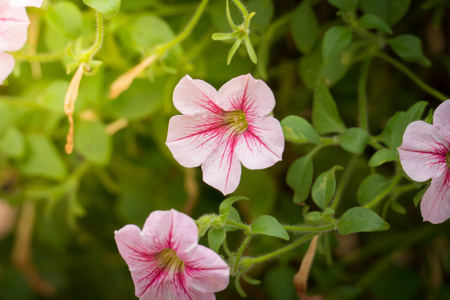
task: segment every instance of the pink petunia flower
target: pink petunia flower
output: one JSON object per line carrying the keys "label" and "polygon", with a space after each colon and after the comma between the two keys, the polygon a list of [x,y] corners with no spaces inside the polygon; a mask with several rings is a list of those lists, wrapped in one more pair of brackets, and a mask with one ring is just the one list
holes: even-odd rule
{"label": "pink petunia flower", "polygon": [[415,121],[408,125],[403,137],[403,143],[398,149],[402,166],[407,175],[412,179],[419,182],[425,181],[431,178],[431,184],[423,196],[421,203],[421,210],[424,221],[428,221],[435,224],[441,223],[450,218],[450,99],[438,106],[434,113],[433,120],[433,126],[423,121]]}
{"label": "pink petunia flower", "polygon": [[128,265],[135,285],[135,294],[142,300],[211,300],[215,299],[214,293],[225,289],[229,282],[229,268],[219,255],[210,249],[198,244],[198,230],[194,220],[184,214],[173,209],[169,211],[156,211],[151,213],[145,222],[142,232],[136,225],[127,225],[115,233],[115,239],[120,253]]}
{"label": "pink petunia flower", "polygon": [[196,167],[201,165],[205,182],[219,190],[225,195],[235,191],[240,181],[241,169],[240,162],[248,169],[263,169],[271,166],[281,159],[284,148],[284,138],[281,126],[278,120],[269,115],[275,106],[275,98],[270,88],[263,81],[254,79],[251,75],[247,74],[234,78],[223,85],[218,91],[204,81],[193,79],[187,75],[180,80],[174,91],[173,98],[174,105],[184,115],[177,115],[170,119],[167,139],[166,143],[176,160],[185,167]]}
{"label": "pink petunia flower", "polygon": [[14,66],[14,58],[9,54],[4,52],[11,52],[20,50],[25,45],[27,38],[27,30],[29,23],[29,19],[24,6],[35,6],[39,7],[42,3],[42,0],[0,0],[0,85],[8,77],[13,70]]}

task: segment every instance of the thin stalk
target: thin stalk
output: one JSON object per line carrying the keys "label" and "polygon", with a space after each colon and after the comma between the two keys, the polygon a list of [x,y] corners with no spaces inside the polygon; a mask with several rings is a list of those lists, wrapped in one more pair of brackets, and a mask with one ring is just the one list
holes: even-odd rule
{"label": "thin stalk", "polygon": [[247,231],[250,231],[250,226],[244,224],[231,220],[227,219],[229,220],[226,220],[226,224],[229,225],[231,225]]}
{"label": "thin stalk", "polygon": [[240,259],[245,249],[250,241],[252,234],[248,235],[247,236],[240,247],[236,256],[233,268],[233,273],[236,274],[239,265]]}
{"label": "thin stalk", "polygon": [[288,231],[301,232],[323,232],[327,231],[332,230],[335,228],[335,223],[320,227],[300,226],[283,226],[284,229]]}
{"label": "thin stalk", "polygon": [[384,60],[402,72],[406,75],[412,80],[423,90],[432,95],[438,99],[442,101],[444,101],[450,98],[450,97],[447,96],[436,90],[427,84],[418,77],[410,70],[404,65],[396,60],[383,53],[379,52],[378,51],[375,55]]}
{"label": "thin stalk", "polygon": [[102,14],[97,11],[96,13],[97,21],[97,32],[96,39],[94,43],[90,49],[88,50],[86,54],[90,61],[92,59],[94,55],[98,52],[101,47],[103,41],[104,33],[104,25],[103,18]]}
{"label": "thin stalk", "polygon": [[347,167],[344,171],[342,177],[336,190],[335,196],[332,203],[331,208],[334,210],[336,210],[342,197],[344,191],[353,172],[356,166],[359,159],[359,155],[353,155]]}
{"label": "thin stalk", "polygon": [[300,238],[294,242],[284,247],[270,253],[263,255],[262,256],[249,259],[245,263],[249,265],[259,263],[273,258],[283,254],[290,251],[304,243],[306,241],[318,234],[319,233],[311,233]]}
{"label": "thin stalk", "polygon": [[238,0],[233,0],[236,5],[243,14],[245,19],[247,19],[249,14],[248,13],[248,12],[244,5]]}
{"label": "thin stalk", "polygon": [[358,81],[358,98],[359,118],[360,128],[368,132],[369,130],[368,120],[367,105],[367,82],[371,60],[372,60],[372,55],[368,55],[362,65],[361,70],[361,74]]}
{"label": "thin stalk", "polygon": [[402,177],[402,175],[401,173],[397,173],[386,190],[381,194],[370,202],[367,204],[363,206],[366,208],[371,208],[378,204],[379,202],[393,190]]}
{"label": "thin stalk", "polygon": [[58,60],[62,58],[64,54],[64,52],[55,52],[53,53],[41,53],[33,54],[21,53],[17,53],[13,56],[18,60],[23,61],[27,61],[48,62],[53,62]]}

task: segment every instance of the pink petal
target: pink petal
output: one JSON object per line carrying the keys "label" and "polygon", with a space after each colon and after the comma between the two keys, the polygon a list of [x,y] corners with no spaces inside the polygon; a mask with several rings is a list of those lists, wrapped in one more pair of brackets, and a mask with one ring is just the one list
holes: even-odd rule
{"label": "pink petal", "polygon": [[230,130],[224,133],[219,145],[210,155],[202,165],[203,177],[204,182],[221,191],[225,195],[234,192],[239,184],[241,172],[241,167],[235,151],[235,148],[239,138]]}
{"label": "pink petal", "polygon": [[17,7],[23,7],[28,6],[41,7],[43,0],[9,0],[9,2],[10,6]]}
{"label": "pink petal", "polygon": [[223,290],[228,286],[230,273],[229,266],[223,261],[219,255],[212,250],[201,245],[199,245],[190,252],[181,258],[185,261],[186,284],[193,289],[205,293],[214,293]]}
{"label": "pink petal", "polygon": [[195,167],[200,166],[217,147],[220,140],[225,129],[223,128],[221,119],[218,115],[212,114],[201,116],[192,116],[178,115],[171,118],[169,122],[168,136],[167,137],[166,144],[172,153],[175,159],[184,167]]}
{"label": "pink petal", "polygon": [[236,152],[239,159],[244,166],[249,169],[263,169],[271,166],[282,159],[282,155],[284,148],[284,137],[281,126],[278,120],[270,116],[254,118],[250,121],[248,117],[249,125],[248,130],[240,135],[236,148]]}
{"label": "pink petal", "polygon": [[150,214],[144,225],[142,234],[147,243],[158,245],[163,248],[171,248],[179,255],[191,251],[198,243],[198,230],[194,220],[188,216],[173,209],[169,211],[155,211]]}
{"label": "pink petal", "polygon": [[239,110],[243,110],[246,114],[250,112],[261,116],[265,116],[272,112],[275,105],[275,99],[273,93],[264,81],[254,79],[251,74],[243,75],[230,80],[221,87],[218,92],[217,105],[226,111]]}
{"label": "pink petal", "polygon": [[4,80],[10,75],[14,68],[14,58],[10,55],[0,51],[0,84],[3,84]]}
{"label": "pink petal", "polygon": [[442,134],[446,133],[446,137],[449,141],[450,139],[450,100],[446,100],[436,108],[436,109],[433,116],[433,125],[440,127],[441,131]]}
{"label": "pink petal", "polygon": [[188,75],[185,75],[180,81],[174,89],[173,100],[174,105],[182,114],[189,115],[197,115],[215,113],[220,113],[221,109],[216,105],[215,98],[217,97],[217,93],[216,89],[203,80],[193,79]]}
{"label": "pink petal", "polygon": [[422,121],[416,121],[408,125],[403,137],[403,143],[398,149],[402,166],[407,175],[412,179],[419,182],[428,180],[428,179],[440,176],[444,173],[447,168],[445,157],[450,148],[449,141],[445,140],[435,126],[434,126]]}
{"label": "pink petal", "polygon": [[421,210],[424,221],[428,221],[434,224],[441,223],[450,218],[450,171],[446,170],[448,171],[436,178],[433,178],[430,186],[425,193],[422,199],[421,204]]}
{"label": "pink petal", "polygon": [[27,36],[27,29],[29,24],[29,20],[26,11],[24,7],[10,7],[6,1],[0,1],[0,51],[16,51],[22,48],[26,42]]}

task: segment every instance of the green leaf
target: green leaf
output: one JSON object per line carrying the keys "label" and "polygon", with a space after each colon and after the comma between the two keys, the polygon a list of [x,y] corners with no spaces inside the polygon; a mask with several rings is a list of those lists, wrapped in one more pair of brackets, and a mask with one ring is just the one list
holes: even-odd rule
{"label": "green leaf", "polygon": [[422,189],[417,193],[413,199],[414,206],[417,207],[422,199],[424,194],[425,194],[426,190],[430,187],[429,186],[428,184],[426,187]]}
{"label": "green leaf", "polygon": [[218,229],[212,228],[208,231],[208,242],[209,248],[210,248],[217,253],[218,252],[220,247],[224,241],[226,237],[226,229],[223,227]]}
{"label": "green leaf", "polygon": [[236,41],[230,49],[227,56],[227,65],[230,65],[232,59],[235,53],[239,47],[242,41],[242,39],[237,39]]}
{"label": "green leaf", "polygon": [[329,3],[343,11],[348,12],[355,12],[358,5],[358,0],[328,0]]}
{"label": "green leaf", "polygon": [[309,212],[305,215],[305,219],[311,222],[318,222],[322,220],[322,218],[323,214],[317,211],[311,211],[313,212]]}
{"label": "green leaf", "polygon": [[251,225],[251,234],[261,234],[280,238],[285,240],[289,240],[289,235],[280,223],[274,217],[267,215],[262,215],[253,221]]}
{"label": "green leaf", "polygon": [[312,123],[314,127],[320,134],[336,133],[340,133],[345,130],[345,126],[339,115],[335,102],[332,96],[325,85],[317,83],[314,92],[313,106],[312,111]]}
{"label": "green leaf", "polygon": [[409,34],[404,34],[406,35],[401,35],[392,39],[388,40],[387,42],[395,53],[399,56],[405,61],[412,62],[416,62],[426,67],[430,67],[431,63],[424,55],[422,51],[422,44],[421,40],[417,37]]}
{"label": "green leaf", "polygon": [[[241,219],[238,211],[234,207],[230,207],[230,209],[228,213],[227,220],[231,220],[236,222],[241,223]],[[226,231],[234,231],[239,230],[239,228],[235,226],[229,225],[224,225],[224,227],[222,227],[226,229]]]}
{"label": "green leaf", "polygon": [[358,20],[358,24],[361,28],[370,29],[375,29],[388,34],[392,34],[392,31],[388,24],[382,19],[372,14],[365,14]]}
{"label": "green leaf", "polygon": [[298,203],[302,202],[307,199],[312,182],[313,176],[313,165],[312,161],[311,156],[307,155],[298,159],[289,167],[286,178],[287,183],[294,191],[294,203]]}
{"label": "green leaf", "polygon": [[212,35],[212,39],[215,41],[221,41],[228,40],[232,39],[236,37],[236,34],[232,33],[215,33]]}
{"label": "green leaf", "polygon": [[358,232],[363,232],[384,231],[389,229],[390,225],[386,222],[374,212],[372,210],[362,207],[353,207],[345,212],[341,217],[337,224],[338,231],[341,235],[345,235]]}
{"label": "green leaf", "polygon": [[1,136],[0,141],[0,151],[10,157],[15,158],[19,158],[23,156],[25,152],[25,141],[21,131],[14,126],[10,126],[4,135]]}
{"label": "green leaf", "polygon": [[252,32],[255,32],[259,34],[265,32],[274,14],[274,5],[272,0],[249,0],[245,1],[247,8],[249,12],[256,12],[255,16],[251,19],[251,26]]}
{"label": "green leaf", "polygon": [[250,200],[246,197],[242,196],[234,196],[228,198],[223,201],[222,202],[219,207],[219,212],[222,216],[222,214],[227,214],[229,213],[231,208],[234,203],[241,200],[245,200],[249,201]]}
{"label": "green leaf", "polygon": [[392,27],[394,25],[404,16],[408,9],[410,4],[411,0],[394,0],[360,0],[361,8],[365,14],[372,14],[384,20],[388,24]]}
{"label": "green leaf", "polygon": [[365,178],[359,187],[357,193],[357,197],[359,205],[367,205],[373,201],[377,201],[382,198],[386,196],[387,192],[390,188],[391,183],[392,179],[376,173],[374,173]]}
{"label": "green leaf", "polygon": [[327,30],[325,34],[323,39],[322,50],[322,56],[324,61],[327,62],[329,58],[337,53],[345,47],[351,42],[352,38],[352,31],[349,27],[335,26]]}
{"label": "green leaf", "polygon": [[82,27],[83,21],[82,15],[80,9],[74,3],[62,1],[49,6],[46,19],[48,23],[52,28],[58,32],[63,34],[67,38],[73,41],[77,39],[81,34]]}
{"label": "green leaf", "polygon": [[399,159],[398,154],[399,153],[395,150],[387,149],[385,148],[378,151],[370,158],[369,163],[368,162],[369,167],[376,167],[381,165],[387,162],[396,161]]}
{"label": "green leaf", "polygon": [[92,8],[101,13],[104,17],[109,19],[110,18],[114,16],[119,12],[121,3],[121,0],[83,0],[84,3],[88,6]]}
{"label": "green leaf", "polygon": [[39,176],[59,180],[65,177],[67,173],[66,167],[57,149],[51,141],[46,136],[35,134],[30,134],[26,136],[26,142],[28,146],[28,154],[25,160],[20,167],[24,174],[34,176]]}
{"label": "green leaf", "polygon": [[330,203],[334,195],[336,186],[335,173],[336,170],[340,170],[344,169],[340,166],[334,166],[333,168],[319,175],[313,185],[311,192],[313,200],[322,210],[326,208]]}
{"label": "green leaf", "polygon": [[6,104],[4,102],[0,101],[0,136],[1,136],[6,133],[10,126],[12,122],[12,113],[10,107]]}
{"label": "green leaf", "polygon": [[320,144],[320,137],[316,131],[311,125],[308,121],[298,116],[291,115],[285,118],[281,122],[283,132],[286,140],[297,143],[312,143],[317,145]]}
{"label": "green leaf", "polygon": [[248,36],[247,35],[244,39],[247,51],[248,54],[251,60],[254,64],[257,64],[257,56],[252,45],[250,40]]}
{"label": "green leaf", "polygon": [[310,53],[319,37],[319,25],[315,14],[312,8],[309,0],[300,3],[294,11],[292,19],[290,28],[294,42],[301,53]]}
{"label": "green leaf", "polygon": [[111,136],[107,134],[105,125],[100,120],[92,121],[87,121],[81,120],[76,123],[74,140],[75,144],[75,150],[82,155],[89,161],[100,166],[105,166],[110,160],[112,149],[112,141]]}
{"label": "green leaf", "polygon": [[362,154],[364,150],[370,139],[369,134],[364,130],[360,128],[348,128],[344,133],[339,136],[339,140],[342,148],[351,153],[358,154]]}
{"label": "green leaf", "polygon": [[403,206],[398,203],[399,202],[393,201],[395,202],[392,202],[390,206],[391,206],[392,210],[400,214],[406,214],[407,211],[406,210]]}
{"label": "green leaf", "polygon": [[67,92],[69,86],[69,82],[62,80],[55,80],[48,85],[45,89],[43,93],[42,104],[50,110],[63,114],[64,112],[64,99]]}

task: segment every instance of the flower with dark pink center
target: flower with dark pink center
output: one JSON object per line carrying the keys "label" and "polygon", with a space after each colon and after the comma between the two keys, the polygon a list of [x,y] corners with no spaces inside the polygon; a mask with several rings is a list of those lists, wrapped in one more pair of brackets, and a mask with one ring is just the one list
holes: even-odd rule
{"label": "flower with dark pink center", "polygon": [[263,169],[271,166],[281,159],[284,148],[284,138],[281,126],[278,120],[269,115],[275,106],[275,98],[270,88],[261,80],[256,80],[248,74],[234,78],[223,85],[218,91],[206,82],[201,80],[193,79],[187,75],[180,80],[174,91],[173,100],[175,107],[183,114],[172,117],[169,123],[168,135],[166,143],[176,160],[185,167],[196,167],[201,165],[203,173],[203,180],[208,184],[219,190],[225,195],[234,192],[239,184],[241,172],[241,162],[247,169]]}
{"label": "flower with dark pink center", "polygon": [[421,210],[424,220],[433,223],[441,223],[450,218],[450,99],[438,106],[434,113],[433,120],[433,125],[427,123],[423,121],[415,121],[408,125],[403,137],[403,143],[398,149],[402,166],[407,175],[412,179],[416,181],[421,182],[431,179],[431,184],[423,196],[421,203]]}
{"label": "flower with dark pink center", "polygon": [[29,19],[24,6],[33,6],[40,7],[43,0],[0,0],[0,85],[7,78],[14,68],[14,57],[5,52],[12,52],[20,50],[25,45],[27,38],[27,30],[29,23]]}
{"label": "flower with dark pink center", "polygon": [[229,268],[219,255],[210,249],[198,244],[198,230],[194,220],[184,214],[173,209],[169,211],[153,211],[147,219],[142,230],[134,225],[128,225],[115,232],[115,239],[120,253],[128,265],[135,285],[135,294],[142,300],[211,300],[215,299],[214,293],[225,289],[229,282]]}

